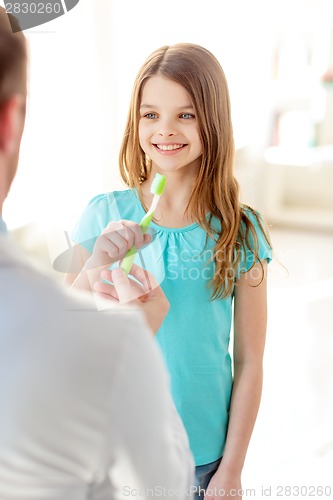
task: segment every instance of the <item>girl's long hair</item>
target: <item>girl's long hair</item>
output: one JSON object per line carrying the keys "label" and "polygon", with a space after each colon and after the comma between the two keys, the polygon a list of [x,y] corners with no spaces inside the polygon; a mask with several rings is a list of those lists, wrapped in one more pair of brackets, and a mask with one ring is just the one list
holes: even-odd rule
{"label": "girl's long hair", "polygon": [[[203,149],[201,163],[185,213],[198,223],[216,242],[212,258],[216,266],[214,276],[209,284],[212,288],[212,299],[225,298],[232,294],[242,255],[248,250],[253,254],[253,265],[258,259],[258,240],[254,226],[247,214],[251,212],[256,219],[269,244],[268,236],[256,212],[249,207],[241,204],[239,200],[239,185],[233,174],[234,158],[234,144],[228,87],[224,73],[218,61],[206,48],[193,44],[182,43],[171,46],[163,46],[151,54],[140,69],[134,84],[129,113],[120,152],[120,170],[122,178],[129,187],[136,188],[142,203],[141,183],[148,179],[151,169],[151,161],[146,156],[139,143],[139,134],[140,106],[143,87],[148,78],[154,75],[163,76],[181,85],[189,93],[199,124],[199,131]],[[213,229],[211,224],[213,217],[219,220],[222,230]],[[211,215],[206,218],[207,211]]]}

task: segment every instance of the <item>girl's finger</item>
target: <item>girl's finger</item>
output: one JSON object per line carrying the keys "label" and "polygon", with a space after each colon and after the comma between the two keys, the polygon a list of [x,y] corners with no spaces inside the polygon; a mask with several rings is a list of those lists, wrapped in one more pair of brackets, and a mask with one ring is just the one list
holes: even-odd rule
{"label": "girl's finger", "polygon": [[[106,233],[104,236],[106,240],[105,245],[112,245],[107,253],[117,256],[124,255],[127,251],[129,249],[133,246],[134,240],[134,235],[132,231],[127,231],[127,235],[125,235],[125,229],[114,232]],[[116,249],[116,254],[115,252]]]}
{"label": "girl's finger", "polygon": [[117,230],[121,230],[123,226],[123,221],[112,221],[106,226],[102,232],[102,234],[105,234],[117,231]]}
{"label": "girl's finger", "polygon": [[[133,221],[125,220],[119,220],[121,221],[113,222],[109,223],[107,227],[103,231],[103,235],[108,235],[107,238],[115,244],[118,248],[121,254],[124,250],[124,243],[119,237],[119,236],[123,238],[127,243],[127,251],[134,246],[138,249],[147,244],[151,243],[152,237],[149,233],[143,234],[141,228],[139,224]],[[111,256],[113,256],[113,252]]]}
{"label": "girl's finger", "polygon": [[130,248],[134,245],[142,245],[143,237],[142,230],[138,223],[128,220],[119,220],[121,221],[113,222],[109,223],[107,227],[102,231],[107,234],[110,233],[117,232],[128,241],[132,242]]}
{"label": "girl's finger", "polygon": [[134,238],[133,245],[137,247],[135,248],[140,248],[144,243],[144,236],[142,232],[142,230],[139,224],[135,222],[131,221],[124,220],[123,223],[124,227],[126,227],[131,230],[134,236]]}
{"label": "girl's finger", "polygon": [[135,246],[135,239],[136,237],[135,232],[133,229],[133,225],[131,224],[127,224],[128,221],[121,221],[122,223],[122,227],[118,232],[124,239],[126,242],[126,251],[130,249],[134,244]]}
{"label": "girl's finger", "polygon": [[120,251],[117,253],[123,253],[134,245],[135,238],[135,234],[132,228],[134,224],[135,227],[137,224],[133,222],[124,220],[110,222],[102,232],[105,237],[107,241],[111,241],[118,249]]}

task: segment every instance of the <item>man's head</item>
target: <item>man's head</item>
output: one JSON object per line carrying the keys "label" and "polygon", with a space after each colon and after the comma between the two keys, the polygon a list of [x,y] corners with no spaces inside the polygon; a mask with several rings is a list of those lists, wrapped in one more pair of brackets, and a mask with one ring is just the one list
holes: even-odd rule
{"label": "man's head", "polygon": [[[25,108],[27,88],[27,52],[25,40],[22,32],[13,33],[6,11],[0,6],[0,216],[2,212],[2,204],[7,195],[16,172],[19,155],[19,152],[25,117]],[[17,24],[16,18],[11,17],[11,23]]]}

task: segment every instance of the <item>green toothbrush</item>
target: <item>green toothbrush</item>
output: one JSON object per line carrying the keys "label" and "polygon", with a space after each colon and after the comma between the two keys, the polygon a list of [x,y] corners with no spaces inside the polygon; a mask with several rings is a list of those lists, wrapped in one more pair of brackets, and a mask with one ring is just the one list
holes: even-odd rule
{"label": "green toothbrush", "polygon": [[[155,176],[150,188],[150,192],[154,195],[153,200],[151,206],[149,210],[142,219],[139,224],[144,235],[147,231],[152,219],[160,198],[164,190],[166,182],[166,177],[157,173]],[[124,270],[126,274],[129,274],[137,252],[136,246],[133,246],[126,254],[122,262],[120,267]]]}

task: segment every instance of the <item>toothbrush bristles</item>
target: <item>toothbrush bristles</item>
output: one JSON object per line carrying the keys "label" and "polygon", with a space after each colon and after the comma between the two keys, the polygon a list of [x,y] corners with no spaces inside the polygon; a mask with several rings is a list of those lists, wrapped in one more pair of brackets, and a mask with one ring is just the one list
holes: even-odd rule
{"label": "toothbrush bristles", "polygon": [[160,196],[162,194],[165,187],[166,181],[166,176],[156,173],[156,174],[150,188],[150,192],[155,195],[159,195]]}

